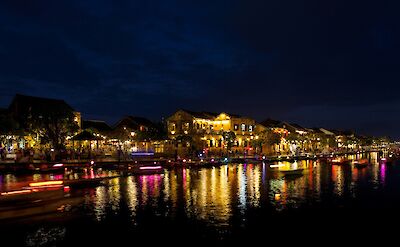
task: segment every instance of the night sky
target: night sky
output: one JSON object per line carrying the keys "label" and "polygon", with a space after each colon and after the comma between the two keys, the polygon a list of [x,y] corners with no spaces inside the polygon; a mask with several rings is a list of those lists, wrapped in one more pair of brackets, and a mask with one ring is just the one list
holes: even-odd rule
{"label": "night sky", "polygon": [[120,1],[90,0],[0,0],[0,107],[7,107],[15,93],[64,99],[88,119],[101,119],[113,123],[124,115],[136,115],[158,120],[180,108],[242,114],[262,120],[268,117],[298,123],[307,127],[323,126],[329,128],[352,129],[362,133],[400,138],[400,79],[400,23],[399,6],[394,5],[396,1],[372,1],[326,0],[322,1],[278,0],[173,1],[167,0]]}

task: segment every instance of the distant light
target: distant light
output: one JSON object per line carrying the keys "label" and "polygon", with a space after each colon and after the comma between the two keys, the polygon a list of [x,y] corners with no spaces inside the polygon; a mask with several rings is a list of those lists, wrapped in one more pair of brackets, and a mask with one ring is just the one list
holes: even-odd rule
{"label": "distant light", "polygon": [[151,170],[160,169],[163,167],[159,166],[145,166],[138,168],[141,170]]}
{"label": "distant light", "polygon": [[65,164],[60,164],[62,163],[53,165],[53,167],[61,167]]}
{"label": "distant light", "polygon": [[92,165],[95,163],[92,159],[90,162],[91,166]]}

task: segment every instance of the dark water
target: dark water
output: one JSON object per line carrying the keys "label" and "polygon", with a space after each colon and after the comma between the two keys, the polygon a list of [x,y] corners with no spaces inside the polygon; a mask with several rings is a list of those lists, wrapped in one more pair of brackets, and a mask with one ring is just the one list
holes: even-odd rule
{"label": "dark water", "polygon": [[[215,242],[227,243],[267,241],[272,238],[283,242],[303,240],[310,235],[321,234],[326,237],[339,236],[361,232],[366,238],[389,232],[388,222],[397,222],[400,208],[400,165],[379,163],[375,153],[368,155],[372,165],[359,169],[352,166],[334,166],[316,161],[303,161],[292,164],[284,163],[282,167],[271,169],[268,164],[231,164],[215,168],[166,170],[164,174],[115,178],[108,181],[106,186],[75,190],[71,190],[70,195],[60,200],[56,200],[49,206],[45,205],[35,211],[44,213],[34,216],[0,221],[0,241],[7,246],[82,246],[104,245],[131,246],[137,245],[140,241],[151,245],[162,243],[184,245]],[[12,175],[2,175],[0,182],[2,190],[35,179],[34,177],[16,177]],[[306,168],[302,176],[285,176],[277,170],[294,166]],[[60,179],[49,175],[36,176],[35,180],[46,179]],[[100,174],[112,175],[114,172],[96,171]]]}

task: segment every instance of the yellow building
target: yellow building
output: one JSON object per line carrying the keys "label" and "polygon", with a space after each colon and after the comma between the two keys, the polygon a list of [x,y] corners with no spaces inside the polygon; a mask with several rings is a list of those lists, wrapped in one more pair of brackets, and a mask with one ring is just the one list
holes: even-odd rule
{"label": "yellow building", "polygon": [[256,132],[258,127],[254,119],[233,114],[224,113],[196,112],[184,110],[179,110],[167,119],[168,133],[168,137],[173,140],[180,140],[180,147],[188,147],[193,144],[198,149],[205,149],[212,152],[227,149],[227,140],[224,140],[224,133],[229,132],[234,132],[236,137],[233,144],[231,145],[233,150],[243,151],[245,149],[250,149],[252,140],[256,137]]}

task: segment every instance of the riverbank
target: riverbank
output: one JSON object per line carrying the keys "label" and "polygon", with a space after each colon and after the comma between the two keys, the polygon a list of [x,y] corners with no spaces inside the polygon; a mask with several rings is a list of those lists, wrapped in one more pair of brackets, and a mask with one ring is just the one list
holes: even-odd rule
{"label": "riverbank", "polygon": [[383,154],[383,150],[358,150],[356,151],[344,151],[329,153],[323,153],[295,155],[248,156],[222,157],[212,157],[201,159],[181,159],[177,162],[174,159],[165,157],[135,157],[134,159],[126,160],[119,160],[110,158],[106,160],[102,159],[70,160],[65,160],[57,162],[49,162],[36,160],[32,162],[9,162],[0,161],[0,173],[21,173],[62,172],[66,169],[71,169],[88,168],[93,167],[120,170],[128,169],[129,166],[155,164],[171,167],[170,163],[186,162],[189,161],[193,163],[204,161],[204,163],[248,163],[271,162],[282,162],[286,161],[291,162],[305,160],[310,160],[325,159],[331,157],[362,154],[376,152]]}

